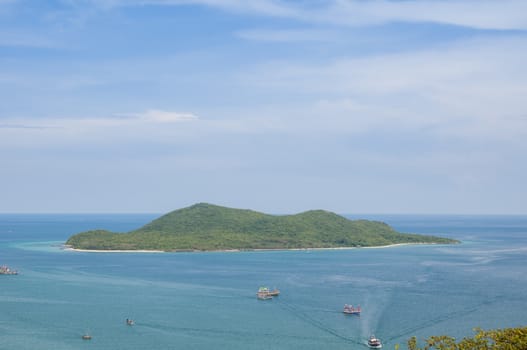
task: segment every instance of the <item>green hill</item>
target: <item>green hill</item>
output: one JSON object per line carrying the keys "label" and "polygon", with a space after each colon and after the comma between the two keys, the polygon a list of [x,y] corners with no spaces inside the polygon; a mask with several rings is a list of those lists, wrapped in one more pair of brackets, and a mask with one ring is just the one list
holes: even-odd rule
{"label": "green hill", "polygon": [[95,230],[79,233],[69,238],[66,244],[77,249],[102,250],[152,250],[175,251],[247,249],[276,249],[354,247],[380,246],[401,243],[456,243],[457,241],[438,237],[398,233],[386,224],[381,222],[362,220],[349,220],[336,214],[321,210],[315,210],[293,215],[270,215],[250,210],[233,209],[204,203],[200,203],[168,213],[138,229],[127,233],[116,233],[104,230]]}

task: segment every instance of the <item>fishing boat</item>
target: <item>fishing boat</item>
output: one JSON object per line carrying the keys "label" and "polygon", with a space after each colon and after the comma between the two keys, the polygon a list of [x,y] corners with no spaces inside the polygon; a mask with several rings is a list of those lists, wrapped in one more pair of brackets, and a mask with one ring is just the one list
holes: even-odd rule
{"label": "fishing boat", "polygon": [[85,340],[91,340],[92,338],[92,336],[88,334],[84,334],[83,336],[82,334],[82,339]]}
{"label": "fishing boat", "polygon": [[4,266],[0,266],[0,275],[18,275],[18,271],[10,269],[7,265],[2,265]]}
{"label": "fishing boat", "polygon": [[361,307],[359,306],[356,307],[356,308],[351,305],[345,304],[344,306],[343,313],[346,314],[356,315],[360,315],[361,311]]}
{"label": "fishing boat", "polygon": [[277,296],[281,293],[280,292],[276,287],[274,290],[271,290],[267,287],[260,287],[257,293],[257,295],[273,297]]}
{"label": "fishing boat", "polygon": [[135,324],[134,320],[130,319],[127,318],[126,320],[126,324],[130,326],[134,325]]}
{"label": "fishing boat", "polygon": [[382,344],[380,339],[377,338],[373,335],[372,334],[368,340],[368,346],[371,348],[378,349],[382,348]]}

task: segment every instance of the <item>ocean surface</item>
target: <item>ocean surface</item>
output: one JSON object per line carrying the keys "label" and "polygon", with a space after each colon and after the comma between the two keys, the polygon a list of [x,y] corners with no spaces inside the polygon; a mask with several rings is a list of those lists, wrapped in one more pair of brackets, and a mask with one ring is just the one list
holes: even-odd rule
{"label": "ocean surface", "polygon": [[[0,214],[0,265],[6,264],[20,272],[17,276],[0,275],[0,349],[18,350],[107,349],[366,349],[365,340],[373,333],[384,341],[384,349],[394,349],[395,344],[405,345],[408,338],[447,334],[460,338],[473,335],[473,328],[501,328],[527,325],[527,216],[449,216],[363,215],[359,217],[384,221],[402,232],[435,234],[462,240],[460,245],[423,245],[368,249],[249,252],[171,253],[83,253],[62,250],[60,245],[72,234],[89,229],[103,228],[122,232],[142,226],[158,215],[24,215]],[[261,285],[280,288],[281,296],[268,301],[258,301],[254,295]],[[344,303],[362,306],[361,317],[341,313]],[[137,324],[129,327],[125,324],[125,318],[133,318]],[[80,339],[85,332],[93,336],[91,340]]]}

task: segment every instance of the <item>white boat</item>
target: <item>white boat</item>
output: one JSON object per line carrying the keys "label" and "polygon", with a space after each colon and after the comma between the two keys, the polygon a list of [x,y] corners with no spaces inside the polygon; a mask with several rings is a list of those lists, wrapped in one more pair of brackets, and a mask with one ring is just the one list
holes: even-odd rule
{"label": "white boat", "polygon": [[267,300],[277,296],[281,293],[280,292],[276,287],[274,290],[271,290],[267,287],[260,287],[257,293],[257,295],[258,299],[265,300]]}
{"label": "white boat", "polygon": [[346,314],[356,315],[360,315],[361,311],[361,307],[360,306],[356,307],[356,308],[351,305],[345,304],[344,306],[343,313]]}
{"label": "white boat", "polygon": [[2,265],[4,266],[0,266],[0,275],[17,275],[18,273],[18,271],[10,269],[7,265]]}
{"label": "white boat", "polygon": [[368,346],[371,348],[378,349],[382,348],[382,344],[381,340],[377,338],[373,335],[372,334],[368,340]]}

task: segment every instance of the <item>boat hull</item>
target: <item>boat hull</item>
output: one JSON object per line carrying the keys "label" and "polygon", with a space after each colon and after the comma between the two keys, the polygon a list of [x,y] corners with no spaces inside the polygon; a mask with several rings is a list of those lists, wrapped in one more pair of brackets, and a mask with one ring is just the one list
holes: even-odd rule
{"label": "boat hull", "polygon": [[379,349],[382,348],[382,344],[380,340],[376,338],[370,338],[367,343],[368,347],[375,349]]}
{"label": "boat hull", "polygon": [[258,290],[257,295],[258,299],[263,300],[268,300],[279,295],[280,293],[280,291],[278,289],[270,290],[266,287],[262,287]]}
{"label": "boat hull", "polygon": [[354,307],[351,305],[345,304],[344,307],[343,312],[344,314],[353,315],[360,315],[361,311],[361,307],[360,306],[356,307]]}
{"label": "boat hull", "polygon": [[1,266],[0,267],[0,275],[18,275],[18,271],[17,270],[13,270],[7,266],[5,265]]}

